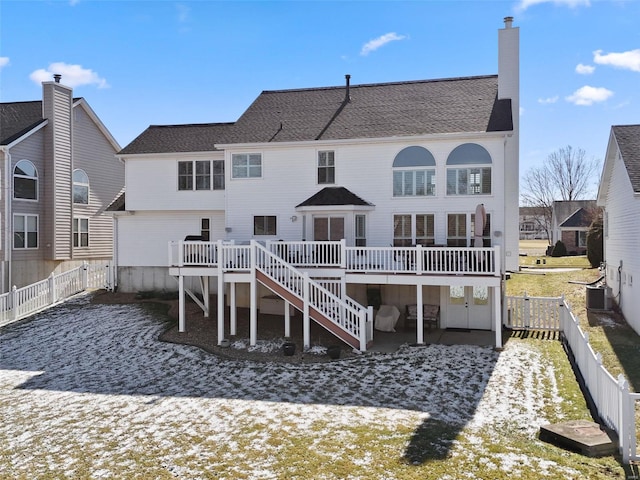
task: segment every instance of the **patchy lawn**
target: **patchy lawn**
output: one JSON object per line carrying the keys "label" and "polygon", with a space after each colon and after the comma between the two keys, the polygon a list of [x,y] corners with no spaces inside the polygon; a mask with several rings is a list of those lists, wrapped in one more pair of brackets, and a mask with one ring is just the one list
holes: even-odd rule
{"label": "patchy lawn", "polygon": [[94,305],[84,295],[25,321],[0,329],[0,478],[74,478],[359,479],[593,479],[624,478],[625,472],[615,458],[588,459],[537,440],[539,425],[566,419],[590,418],[558,341],[509,338],[501,354],[485,347],[465,346],[405,347],[395,354],[369,354],[322,364],[288,364],[225,360],[194,347],[159,342],[157,337],[166,327],[166,316],[140,305]]}

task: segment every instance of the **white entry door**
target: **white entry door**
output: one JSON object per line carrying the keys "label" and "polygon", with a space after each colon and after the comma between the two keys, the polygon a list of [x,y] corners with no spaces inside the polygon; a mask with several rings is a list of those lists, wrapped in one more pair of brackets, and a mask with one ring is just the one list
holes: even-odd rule
{"label": "white entry door", "polygon": [[491,306],[491,296],[493,288],[481,286],[451,286],[449,289],[449,295],[447,307],[447,311],[446,328],[456,328],[490,330],[492,329]]}

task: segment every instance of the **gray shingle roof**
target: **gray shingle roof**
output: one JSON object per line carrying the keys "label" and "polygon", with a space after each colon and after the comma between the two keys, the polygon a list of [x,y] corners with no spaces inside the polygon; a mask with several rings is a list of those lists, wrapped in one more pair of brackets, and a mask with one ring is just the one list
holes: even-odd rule
{"label": "gray shingle roof", "polygon": [[44,121],[42,114],[42,101],[30,101],[28,102],[22,102],[0,103],[0,145],[7,145],[37,126]]}
{"label": "gray shingle roof", "polygon": [[350,86],[350,101],[345,102],[346,86],[337,87],[263,92],[244,113],[231,131],[233,143],[304,141],[323,139],[342,139],[373,138],[448,133],[497,131],[512,130],[511,102],[497,100],[497,76],[484,76],[436,80],[360,85]]}
{"label": "gray shingle roof", "polygon": [[342,206],[346,205],[365,206],[371,206],[373,205],[344,187],[336,186],[329,187],[325,187],[309,198],[295,207],[314,206]]}
{"label": "gray shingle roof", "polygon": [[346,102],[346,86],[272,91],[263,91],[235,123],[194,125],[151,126],[119,153],[124,154],[211,151],[214,144],[254,143],[374,138],[468,132],[509,131],[513,129],[511,100],[497,100],[498,77],[494,75],[434,80],[356,85],[350,86],[350,101]]}
{"label": "gray shingle roof", "polygon": [[558,227],[565,228],[578,228],[589,227],[593,221],[594,210],[588,210],[584,208],[580,208],[571,215],[563,222]]}
{"label": "gray shingle roof", "polygon": [[640,125],[625,125],[623,126],[613,126],[612,128],[624,162],[630,180],[635,193],[640,193]]}
{"label": "gray shingle roof", "polygon": [[226,138],[225,134],[233,124],[229,123],[212,123],[206,124],[164,125],[152,125],[119,152],[121,154],[160,153],[189,152],[201,152],[216,151],[215,144]]}

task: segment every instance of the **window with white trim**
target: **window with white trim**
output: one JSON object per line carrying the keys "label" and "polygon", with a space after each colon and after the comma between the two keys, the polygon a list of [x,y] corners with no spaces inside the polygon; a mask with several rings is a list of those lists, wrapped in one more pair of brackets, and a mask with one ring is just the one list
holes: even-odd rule
{"label": "window with white trim", "polygon": [[37,171],[33,163],[24,159],[17,162],[14,168],[13,175],[13,198],[15,199],[38,200],[38,176]]}
{"label": "window with white trim", "polygon": [[211,223],[209,218],[201,218],[201,240],[204,241],[210,241]]}
{"label": "window with white trim", "polygon": [[38,248],[38,215],[20,214],[14,214],[13,219],[13,233],[14,237],[13,246],[14,249],[34,249]]}
{"label": "window with white trim", "polygon": [[355,246],[360,247],[366,247],[366,216],[358,213],[355,217]]}
{"label": "window with white trim", "polygon": [[394,232],[393,245],[405,247],[419,244],[424,246],[435,245],[435,214],[400,214],[394,216]]}
{"label": "window with white trim", "polygon": [[225,188],[224,179],[224,160],[195,160],[193,161],[178,161],[178,190],[184,191],[203,190],[222,190]]}
{"label": "window with white trim", "polygon": [[492,160],[490,155],[486,149],[479,145],[471,143],[467,143],[458,146],[451,152],[447,160],[447,195],[487,195],[491,194],[492,188],[492,170],[491,166],[484,166],[492,164]]}
{"label": "window with white trim", "polygon": [[89,247],[89,218],[73,218],[73,247]]}
{"label": "window with white trim", "polygon": [[269,235],[276,235],[277,231],[277,227],[276,216],[254,216],[254,236]]}
{"label": "window with white trim", "polygon": [[417,146],[413,146],[405,148],[396,155],[393,164],[393,197],[414,196],[434,196],[436,192],[436,182],[435,159],[431,153],[423,147]]}
{"label": "window with white trim", "polygon": [[262,177],[262,157],[260,153],[254,153],[248,154],[232,154],[232,178],[258,178]]}
{"label": "window with white trim", "polygon": [[318,154],[317,180],[318,184],[335,184],[335,151],[319,151]]}
{"label": "window with white trim", "polygon": [[73,182],[73,203],[80,204],[89,205],[89,180],[88,176],[84,170],[80,169],[75,169],[72,176]]}

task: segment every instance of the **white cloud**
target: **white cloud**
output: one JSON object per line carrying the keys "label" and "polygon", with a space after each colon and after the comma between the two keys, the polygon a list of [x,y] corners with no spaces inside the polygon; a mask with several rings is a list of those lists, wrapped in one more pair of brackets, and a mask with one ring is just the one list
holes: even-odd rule
{"label": "white cloud", "polygon": [[543,104],[553,104],[557,102],[559,98],[557,95],[553,97],[544,98],[540,98],[538,99],[538,103]]}
{"label": "white cloud", "polygon": [[178,22],[183,23],[187,22],[190,18],[190,14],[191,10],[187,5],[181,4],[176,4],[176,7],[178,11]]}
{"label": "white cloud", "polygon": [[618,68],[631,70],[636,72],[640,72],[640,49],[637,49],[624,52],[603,54],[601,50],[594,51],[594,62],[603,65],[609,65]]}
{"label": "white cloud", "polygon": [[523,11],[532,6],[545,3],[551,3],[558,6],[566,6],[572,8],[576,8],[581,6],[590,7],[590,0],[520,0],[520,3],[517,5],[516,10]]}
{"label": "white cloud", "polygon": [[53,74],[61,74],[62,78],[61,83],[73,88],[84,85],[95,85],[99,88],[108,88],[109,86],[106,80],[90,69],[86,69],[79,65],[73,65],[62,62],[56,62],[49,65],[48,69],[38,69],[30,74],[30,79],[37,84],[48,81],[53,81]]}
{"label": "white cloud", "polygon": [[403,35],[399,35],[394,32],[392,32],[383,35],[366,43],[362,48],[360,54],[365,56],[392,41],[397,41],[405,39],[407,37]]}
{"label": "white cloud", "polygon": [[601,102],[605,101],[615,93],[605,88],[599,87],[583,86],[572,94],[566,98],[567,101],[576,105],[589,106],[597,102]]}
{"label": "white cloud", "polygon": [[10,60],[9,57],[0,57],[0,69],[10,64]]}
{"label": "white cloud", "polygon": [[576,73],[584,75],[588,75],[592,74],[595,70],[595,67],[590,65],[585,65],[581,63],[577,65],[575,69]]}

